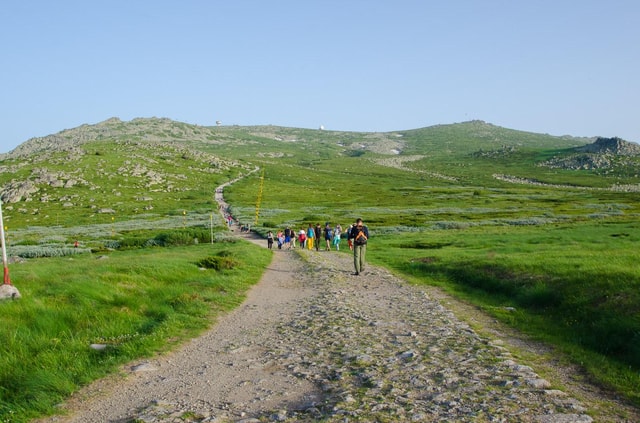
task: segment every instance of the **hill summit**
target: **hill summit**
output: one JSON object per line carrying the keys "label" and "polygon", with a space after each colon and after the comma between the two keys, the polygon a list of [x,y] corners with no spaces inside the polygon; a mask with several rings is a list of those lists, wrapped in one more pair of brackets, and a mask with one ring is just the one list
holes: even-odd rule
{"label": "hill summit", "polygon": [[[116,117],[112,117],[96,124],[85,124],[75,128],[63,130],[57,133],[41,137],[31,138],[4,156],[11,158],[27,157],[35,153],[67,151],[86,143],[98,140],[124,140],[154,142],[164,141],[205,140],[212,134],[207,128],[175,121],[167,118],[136,118],[130,121],[123,121]],[[0,158],[5,158],[1,154]]]}

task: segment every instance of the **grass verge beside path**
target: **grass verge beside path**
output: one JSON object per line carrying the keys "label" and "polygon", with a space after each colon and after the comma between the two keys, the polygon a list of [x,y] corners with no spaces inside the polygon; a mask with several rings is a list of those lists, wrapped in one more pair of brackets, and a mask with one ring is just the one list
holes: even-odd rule
{"label": "grass verge beside path", "polygon": [[591,378],[601,385],[614,390],[640,407],[640,269],[637,265],[638,224],[633,222],[616,223],[588,223],[568,226],[471,228],[457,231],[424,231],[417,234],[393,235],[374,237],[367,254],[370,261],[393,268],[414,282],[440,286],[456,296],[477,305],[494,317],[536,339],[555,346],[588,372]]}
{"label": "grass verge beside path", "polygon": [[[84,385],[115,371],[124,363],[170,349],[207,328],[218,315],[242,303],[248,288],[257,282],[271,259],[271,251],[242,241],[182,247],[142,249],[112,252],[99,257],[90,255],[32,260],[12,267],[12,279],[22,293],[22,299],[0,303],[0,421],[23,422],[36,417],[52,413],[56,404]],[[203,269],[199,265],[211,257],[223,257],[229,268],[221,270]]]}

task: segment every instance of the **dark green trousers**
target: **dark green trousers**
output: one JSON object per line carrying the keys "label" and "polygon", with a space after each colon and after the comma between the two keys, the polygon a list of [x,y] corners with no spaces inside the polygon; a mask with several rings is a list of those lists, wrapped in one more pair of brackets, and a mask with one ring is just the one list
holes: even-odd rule
{"label": "dark green trousers", "polygon": [[355,245],[355,243],[353,247],[354,249],[354,266],[357,273],[364,271],[365,267],[366,244],[362,245]]}

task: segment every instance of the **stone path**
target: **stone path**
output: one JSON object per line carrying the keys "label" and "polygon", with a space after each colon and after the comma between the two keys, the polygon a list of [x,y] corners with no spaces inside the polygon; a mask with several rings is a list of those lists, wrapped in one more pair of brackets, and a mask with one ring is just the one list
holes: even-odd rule
{"label": "stone path", "polygon": [[[58,422],[211,422],[318,421],[329,422],[363,421],[476,422],[592,422],[587,406],[561,390],[525,363],[520,362],[501,341],[480,336],[422,288],[411,286],[383,269],[370,267],[363,276],[353,276],[351,255],[332,252],[298,251],[275,251],[273,260],[260,283],[253,288],[244,304],[226,316],[209,331],[174,353],[128,366],[126,377],[79,395],[71,402],[71,416],[49,419]],[[612,421],[626,421],[623,417],[609,415]]]}

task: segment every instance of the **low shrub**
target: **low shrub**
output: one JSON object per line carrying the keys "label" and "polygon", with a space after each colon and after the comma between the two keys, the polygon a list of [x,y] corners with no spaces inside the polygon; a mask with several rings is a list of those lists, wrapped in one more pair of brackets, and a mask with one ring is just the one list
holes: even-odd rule
{"label": "low shrub", "polygon": [[198,262],[198,266],[203,268],[217,270],[215,271],[227,270],[231,270],[239,265],[238,261],[232,257],[228,256],[222,256],[218,255],[216,256],[210,256],[203,259]]}
{"label": "low shrub", "polygon": [[119,248],[123,249],[130,248],[139,248],[147,246],[149,239],[145,238],[137,237],[128,237],[119,241]]}
{"label": "low shrub", "polygon": [[107,249],[114,250],[119,248],[120,246],[120,245],[119,241],[115,240],[106,240],[104,243],[104,247]]}
{"label": "low shrub", "polygon": [[190,245],[192,244],[210,241],[210,229],[200,228],[185,228],[187,229],[176,230],[169,232],[164,232],[157,235],[154,239],[160,246],[173,246]]}
{"label": "low shrub", "polygon": [[466,222],[444,221],[440,221],[442,222],[437,222],[433,224],[432,229],[442,230],[461,229],[465,229],[470,228],[471,224]]}
{"label": "low shrub", "polygon": [[519,226],[540,225],[545,225],[551,223],[550,219],[541,218],[537,217],[530,217],[526,218],[518,219],[504,220],[508,225],[515,226]]}
{"label": "low shrub", "polygon": [[232,243],[236,243],[238,240],[238,238],[228,233],[224,232],[219,232],[214,234],[214,241],[217,242]]}
{"label": "low shrub", "polygon": [[[123,238],[116,240],[109,240],[105,241],[105,247],[112,249],[124,249],[141,248],[157,246],[163,247],[192,245],[202,243],[207,243],[211,242],[211,229],[203,227],[190,227],[188,228],[178,229],[170,231],[164,231],[159,233],[155,231],[132,231],[124,234]],[[219,241],[219,232],[214,237],[214,241]]]}
{"label": "low shrub", "polygon": [[440,249],[444,247],[450,246],[454,243],[450,242],[432,242],[421,240],[415,240],[415,241],[398,244],[399,248],[422,249]]}
{"label": "low shrub", "polygon": [[64,247],[42,246],[14,246],[9,249],[9,255],[25,258],[61,257],[82,254],[91,252],[91,250],[87,248],[74,248]]}

